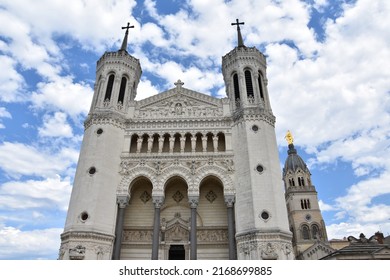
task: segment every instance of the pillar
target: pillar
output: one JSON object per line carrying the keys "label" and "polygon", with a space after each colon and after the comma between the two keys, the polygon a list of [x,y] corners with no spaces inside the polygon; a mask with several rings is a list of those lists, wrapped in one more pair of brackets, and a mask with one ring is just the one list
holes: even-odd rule
{"label": "pillar", "polygon": [[164,198],[161,196],[157,196],[159,197],[153,197],[153,202],[155,206],[154,219],[153,232],[152,251],[152,260],[158,260],[159,243],[160,223],[160,209],[163,203]]}
{"label": "pillar", "polygon": [[164,136],[161,136],[160,134],[158,141],[159,145],[158,149],[158,153],[162,153],[163,146],[164,140]]}
{"label": "pillar", "polygon": [[183,153],[185,148],[185,142],[186,138],[184,134],[182,134],[184,135],[180,137],[180,149],[181,153]]}
{"label": "pillar", "polygon": [[150,134],[147,141],[147,153],[151,153],[152,148],[154,139],[153,140],[153,136],[154,135]]}
{"label": "pillar", "polygon": [[192,152],[195,152],[196,150],[196,142],[197,138],[196,135],[192,135],[194,136],[191,136],[191,146]]}
{"label": "pillar", "polygon": [[115,232],[115,239],[114,246],[113,255],[112,259],[117,260],[121,259],[120,258],[121,247],[122,239],[123,225],[124,221],[125,209],[128,204],[129,199],[129,195],[125,195],[121,196],[118,196],[117,199],[118,209],[117,214],[117,218]]}
{"label": "pillar", "polygon": [[213,144],[214,152],[218,152],[218,139],[219,139],[218,135],[214,135],[212,139],[213,139]]}
{"label": "pillar", "polygon": [[174,136],[170,136],[169,141],[169,152],[172,153],[173,153],[175,138]]}
{"label": "pillar", "polygon": [[137,140],[137,148],[136,153],[140,153],[142,145],[143,140],[143,136],[139,136]]}
{"label": "pillar", "polygon": [[202,144],[203,152],[206,152],[207,150],[207,135],[203,135],[202,138]]}
{"label": "pillar", "polygon": [[199,198],[200,197],[196,196],[189,197],[189,202],[191,210],[191,221],[190,242],[190,260],[196,260],[197,258],[197,207],[199,202]]}
{"label": "pillar", "polygon": [[228,233],[229,253],[229,260],[233,260],[237,259],[235,241],[235,232],[234,211],[234,203],[235,199],[234,195],[226,195],[225,198],[225,202],[227,207],[228,225]]}

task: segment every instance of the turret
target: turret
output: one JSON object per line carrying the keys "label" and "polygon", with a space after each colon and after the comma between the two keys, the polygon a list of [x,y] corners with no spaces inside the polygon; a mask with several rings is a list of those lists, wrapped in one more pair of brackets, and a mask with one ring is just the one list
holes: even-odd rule
{"label": "turret", "polygon": [[316,189],[311,180],[311,174],[305,162],[299,155],[293,144],[293,136],[289,130],[285,137],[288,143],[287,158],[283,170],[283,177],[285,189],[285,196],[289,219],[290,229],[293,233],[293,246],[297,259],[303,258],[302,253],[311,246],[318,241],[328,242],[326,229],[319,205]]}

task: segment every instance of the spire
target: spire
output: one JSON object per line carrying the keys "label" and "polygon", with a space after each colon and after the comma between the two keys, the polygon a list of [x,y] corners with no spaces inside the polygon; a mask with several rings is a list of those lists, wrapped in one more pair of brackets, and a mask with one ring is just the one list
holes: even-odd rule
{"label": "spire", "polygon": [[128,31],[130,28],[134,28],[134,26],[130,26],[130,23],[128,22],[126,27],[122,27],[122,29],[126,29],[125,35],[123,40],[122,45],[120,49],[120,50],[127,51],[127,45],[128,35]]}
{"label": "spire", "polygon": [[238,47],[245,47],[244,42],[243,44],[243,39],[241,34],[240,25],[244,25],[246,23],[242,22],[239,22],[239,19],[236,19],[236,23],[231,23],[231,25],[237,25],[238,41]]}

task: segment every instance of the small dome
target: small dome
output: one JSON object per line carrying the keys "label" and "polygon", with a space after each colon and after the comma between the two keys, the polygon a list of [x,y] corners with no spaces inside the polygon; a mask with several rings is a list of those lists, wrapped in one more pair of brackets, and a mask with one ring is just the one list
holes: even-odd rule
{"label": "small dome", "polygon": [[293,144],[289,144],[288,156],[285,162],[283,172],[285,176],[288,171],[296,172],[298,168],[305,172],[306,172],[310,173],[308,168],[304,161],[297,153],[296,149],[295,149]]}

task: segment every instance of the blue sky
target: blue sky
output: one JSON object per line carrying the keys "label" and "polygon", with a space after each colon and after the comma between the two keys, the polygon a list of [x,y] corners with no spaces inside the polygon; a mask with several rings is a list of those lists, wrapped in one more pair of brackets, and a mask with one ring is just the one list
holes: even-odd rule
{"label": "blue sky", "polygon": [[388,69],[390,61],[390,17],[390,2],[385,0],[332,1],[328,0],[297,1],[255,0],[186,0],[145,1],[126,0],[106,1],[84,0],[42,0],[36,1],[0,0],[0,259],[56,259],[64,224],[83,131],[83,122],[88,112],[93,92],[96,62],[105,50],[118,50],[124,34],[121,29],[128,21],[136,26],[129,34],[129,52],[140,60],[143,72],[136,99],[142,99],[174,87],[173,83],[181,78],[187,88],[218,97],[226,96],[221,71],[221,58],[236,45],[236,30],[229,24],[237,18],[245,22],[242,32],[246,46],[255,46],[267,56],[268,68],[268,88],[274,113],[277,119],[276,130],[282,166],[286,157],[287,145],[283,137],[287,130],[291,130],[299,153],[309,165],[318,194],[329,238],[339,238],[364,232],[367,237],[379,230],[386,235],[390,234],[390,77]]}

